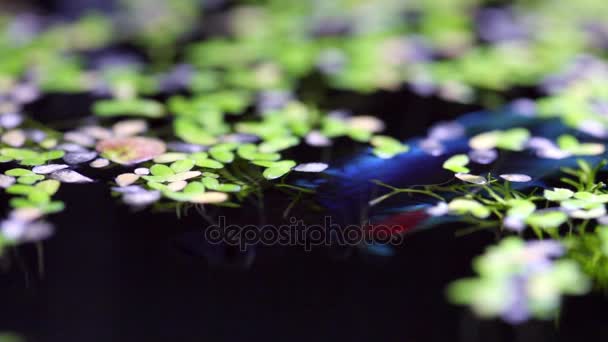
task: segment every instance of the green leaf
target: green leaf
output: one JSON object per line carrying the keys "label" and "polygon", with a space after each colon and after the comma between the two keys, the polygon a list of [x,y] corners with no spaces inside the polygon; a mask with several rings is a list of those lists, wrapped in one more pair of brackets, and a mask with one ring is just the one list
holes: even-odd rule
{"label": "green leaf", "polygon": [[349,131],[349,127],[347,123],[341,120],[335,118],[327,117],[323,121],[321,131],[324,136],[331,138],[333,138],[345,135]]}
{"label": "green leaf", "polygon": [[183,192],[189,194],[196,194],[205,192],[205,186],[200,182],[191,182],[184,188]]}
{"label": "green leaf", "polygon": [[282,136],[265,141],[259,145],[259,151],[262,153],[273,153],[281,151],[297,145],[298,145],[299,141],[298,137],[292,136]]}
{"label": "green leaf", "polygon": [[[144,179],[148,180],[147,185],[150,189],[162,191],[168,190],[167,189],[166,185],[165,185],[160,182],[155,182],[157,181],[146,179],[150,177],[144,177]],[[163,180],[161,181],[164,181],[164,177]]]}
{"label": "green leaf", "polygon": [[217,174],[212,172],[203,172],[203,174],[201,174],[205,177],[218,178],[221,176]]}
{"label": "green leaf", "polygon": [[19,164],[25,166],[37,166],[45,164],[47,161],[47,159],[41,156],[40,156],[33,158],[29,158],[21,160]]}
{"label": "green leaf", "polygon": [[210,145],[215,143],[217,139],[204,128],[195,122],[190,119],[186,118],[179,118],[174,120],[174,131],[176,135],[185,141],[195,144],[206,145]]}
{"label": "green leaf", "polygon": [[164,191],[163,194],[166,197],[175,201],[182,202],[189,202],[194,194],[190,193],[180,192]]}
{"label": "green leaf", "polygon": [[468,173],[471,171],[466,166],[469,162],[468,156],[464,154],[458,154],[453,156],[446,160],[443,164],[443,168],[451,171],[455,173]]}
{"label": "green leaf", "polygon": [[34,208],[37,206],[28,200],[29,199],[19,197],[17,198],[12,198],[9,202],[10,206],[17,209],[20,208]]}
{"label": "green leaf", "polygon": [[523,128],[515,128],[507,130],[501,133],[496,143],[497,147],[502,149],[514,151],[519,151],[523,150],[524,145],[529,138],[530,138],[530,134],[528,130]]}
{"label": "green leaf", "polygon": [[521,218],[525,218],[532,214],[536,209],[536,205],[531,201],[524,199],[510,199],[507,203],[510,207],[507,213],[508,216]]}
{"label": "green leaf", "polygon": [[32,186],[31,185],[17,184],[13,184],[13,185],[7,188],[6,191],[8,194],[19,195],[27,195],[36,189]]}
{"label": "green leaf", "polygon": [[65,208],[65,204],[61,201],[51,201],[53,202],[46,203],[41,205],[40,208],[43,212],[45,214],[51,214],[63,211]]}
{"label": "green leaf", "polygon": [[214,151],[232,151],[236,149],[239,147],[238,143],[230,142],[225,142],[227,143],[223,143],[217,144],[210,148],[209,152]]}
{"label": "green leaf", "polygon": [[142,176],[143,179],[149,182],[157,183],[161,183],[166,182],[168,177],[171,177],[169,176],[167,177],[163,176]]}
{"label": "green leaf", "polygon": [[295,161],[289,160],[285,160],[283,161],[273,162],[270,164],[265,164],[268,168],[264,170],[263,175],[266,179],[270,180],[274,179],[279,178],[291,171],[292,168],[296,166]]}
{"label": "green leaf", "polygon": [[276,161],[280,159],[281,157],[281,155],[277,153],[255,153],[254,155],[253,153],[253,159],[251,160],[273,161]]}
{"label": "green leaf", "polygon": [[212,157],[218,161],[227,164],[227,163],[231,163],[234,159],[235,156],[233,152],[223,150],[219,150],[211,149],[209,152]]}
{"label": "green leaf", "polygon": [[264,167],[271,167],[276,163],[273,161],[255,160],[251,162],[253,163],[252,164]]}
{"label": "green leaf", "polygon": [[52,151],[48,151],[41,153],[41,156],[48,161],[49,160],[54,160],[62,158],[65,154],[65,152],[61,150],[50,150]]}
{"label": "green leaf", "polygon": [[531,215],[526,219],[526,223],[533,226],[545,229],[549,229],[556,228],[560,226],[567,221],[568,217],[566,213],[559,211],[548,211],[544,212],[536,212]]}
{"label": "green leaf", "polygon": [[50,179],[38,183],[36,184],[36,188],[37,188],[52,196],[53,195],[57,192],[59,188],[61,183],[56,180]]}
{"label": "green leaf", "polygon": [[238,192],[241,190],[241,186],[236,184],[232,184],[226,183],[218,186],[215,190],[222,192]]}
{"label": "green leaf", "polygon": [[398,154],[407,152],[410,148],[408,146],[403,144],[397,140],[389,136],[377,135],[372,138],[370,142],[373,147],[374,145],[373,153],[377,156],[381,158],[387,159],[392,157]]}
{"label": "green leaf", "polygon": [[188,155],[184,153],[172,152],[167,152],[169,153],[164,153],[154,158],[153,162],[160,164],[165,164],[172,163],[179,160],[187,159]]}
{"label": "green leaf", "polygon": [[560,202],[565,200],[571,198],[574,194],[571,190],[563,188],[554,188],[554,190],[545,190],[543,195],[547,200],[556,202]]}
{"label": "green leaf", "polygon": [[225,166],[221,163],[217,161],[210,159],[203,159],[205,160],[200,160],[196,161],[196,165],[200,167],[214,169],[220,169],[224,167]]}
{"label": "green leaf", "polygon": [[50,202],[51,198],[49,194],[44,191],[40,189],[36,189],[36,190],[29,193],[28,195],[28,199],[29,201],[38,205]]}
{"label": "green leaf", "polygon": [[569,152],[574,155],[579,156],[588,156],[597,155],[601,154],[605,152],[605,145],[598,143],[580,143],[574,136],[566,134],[559,136],[557,142],[559,147],[563,150]]}
{"label": "green leaf", "polygon": [[39,155],[36,152],[28,149],[6,148],[1,148],[0,152],[3,156],[11,158],[17,160],[22,160],[31,158],[35,158]]}
{"label": "green leaf", "polygon": [[266,179],[271,180],[282,177],[283,176],[291,171],[291,168],[283,167],[271,167],[269,168],[268,168],[263,171],[263,175]]}
{"label": "green leaf", "polygon": [[161,164],[154,164],[150,169],[151,174],[158,177],[169,177],[175,174],[175,172],[171,167]]}
{"label": "green leaf", "polygon": [[495,130],[481,133],[473,137],[468,141],[471,148],[479,150],[488,150],[497,147],[501,149],[515,151],[521,151],[529,138],[530,134],[528,130],[524,128],[514,128],[504,131]]}
{"label": "green leaf", "polygon": [[205,152],[195,152],[187,157],[195,162],[195,164],[203,160],[208,159],[208,154]]}
{"label": "green leaf", "polygon": [[250,101],[250,96],[248,92],[231,90],[226,90],[208,94],[204,97],[207,102],[212,103],[217,106],[220,110],[231,113],[238,113],[242,111],[249,105]]}
{"label": "green leaf", "polygon": [[[189,171],[193,168],[195,164],[193,160],[187,159],[182,159],[184,160],[179,160],[172,163],[170,167],[175,173],[179,173]],[[168,174],[164,176],[170,176]]]}
{"label": "green leaf", "polygon": [[239,146],[237,150],[237,154],[242,158],[248,160],[252,160],[256,159],[255,155],[257,152],[257,146],[253,144],[246,144]]}
{"label": "green leaf", "polygon": [[567,134],[558,137],[557,142],[558,145],[560,149],[568,151],[576,150],[577,149],[579,145],[579,141],[574,136]]}
{"label": "green leaf", "polygon": [[372,133],[364,129],[350,128],[348,132],[348,136],[352,139],[359,142],[369,142],[372,137]]}
{"label": "green leaf", "polygon": [[159,102],[147,99],[114,99],[110,100],[97,100],[93,106],[93,112],[97,115],[102,117],[131,116],[153,118],[158,118],[163,117],[165,113],[163,105]]}
{"label": "green leaf", "polygon": [[44,179],[45,177],[41,175],[26,175],[18,178],[17,177],[17,182],[21,184],[31,185],[39,181]]}
{"label": "green leaf", "polygon": [[216,190],[218,188],[220,184],[218,180],[214,178],[207,177],[203,177],[202,182],[205,187],[212,190]]}
{"label": "green leaf", "polygon": [[15,168],[13,169],[7,170],[5,173],[5,175],[16,177],[26,176],[33,175],[37,175],[32,171],[27,169],[19,168]]}

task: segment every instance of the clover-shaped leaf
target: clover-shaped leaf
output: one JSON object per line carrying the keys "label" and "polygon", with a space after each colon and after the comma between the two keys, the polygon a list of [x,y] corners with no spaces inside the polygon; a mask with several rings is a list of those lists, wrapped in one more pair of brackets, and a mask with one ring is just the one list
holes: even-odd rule
{"label": "clover-shaped leaf", "polygon": [[550,201],[559,202],[566,200],[570,198],[574,195],[574,192],[568,189],[562,188],[555,188],[552,190],[544,190],[543,196],[548,200]]}
{"label": "clover-shaped leaf", "polygon": [[151,167],[150,166],[150,171],[153,176],[162,177],[166,178],[171,176],[175,174],[175,172],[171,167],[161,164],[156,164]]}
{"label": "clover-shaped leaf", "polygon": [[290,172],[292,168],[296,166],[295,162],[291,160],[285,160],[283,161],[274,162],[264,161],[255,161],[254,163],[258,165],[266,167],[267,168],[263,171],[263,175],[266,179],[270,180],[274,179],[279,178]]}
{"label": "clover-shaped leaf", "polygon": [[451,171],[455,173],[467,173],[471,171],[466,166],[469,162],[468,156],[463,154],[458,154],[453,156],[446,160],[443,164],[443,168]]}
{"label": "clover-shaped leaf", "polygon": [[213,148],[209,150],[209,154],[216,160],[220,162],[225,164],[230,163],[234,160],[235,156],[233,152],[227,150],[215,149]]}
{"label": "clover-shaped leaf", "polygon": [[215,178],[207,177],[203,177],[202,182],[202,183],[205,187],[209,189],[216,190],[219,186],[220,185],[219,181]]}
{"label": "clover-shaped leaf", "polygon": [[173,162],[170,166],[170,168],[176,173],[180,173],[184,172],[189,171],[194,167],[195,163],[195,162],[189,159],[183,159]]}

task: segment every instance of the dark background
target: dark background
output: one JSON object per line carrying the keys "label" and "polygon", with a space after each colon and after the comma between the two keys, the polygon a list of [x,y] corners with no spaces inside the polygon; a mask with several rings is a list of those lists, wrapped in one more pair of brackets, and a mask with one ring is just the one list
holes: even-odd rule
{"label": "dark background", "polygon": [[[233,341],[247,338],[271,340],[435,341],[534,341],[573,340],[582,336],[596,337],[605,331],[605,299],[600,296],[569,299],[558,322],[532,322],[515,328],[496,321],[478,321],[466,310],[448,304],[444,296],[445,285],[459,277],[470,275],[470,261],[495,239],[492,233],[480,232],[462,237],[454,237],[455,227],[445,226],[410,235],[394,257],[385,258],[318,247],[311,252],[295,247],[270,247],[259,250],[251,267],[238,267],[239,256],[224,251],[224,263],[209,265],[205,256],[204,243],[190,240],[186,249],[180,242],[184,232],[202,230],[207,223],[195,212],[179,220],[174,213],[134,212],[111,197],[106,185],[102,182],[91,185],[64,185],[58,196],[67,203],[66,211],[50,218],[58,228],[55,236],[44,242],[44,276],[39,276],[34,246],[26,246],[11,254],[0,280],[1,299],[0,329],[23,332],[32,341],[156,341],[167,340],[190,341]],[[431,121],[461,114],[476,107],[445,103],[436,99],[422,99],[406,91],[359,97],[358,107],[382,114],[391,127],[408,127],[400,132],[402,137],[419,131]],[[230,222],[259,222],[254,208],[244,208],[228,218]],[[421,121],[407,124],[391,113],[407,111],[420,112]],[[65,108],[63,101],[42,100],[46,112]],[[33,104],[31,111],[43,110],[41,105]],[[348,100],[347,93],[333,98]],[[273,218],[272,209],[266,216]]]}
{"label": "dark background", "polygon": [[[0,277],[0,330],[20,332],[30,341],[228,341],[246,340],[335,341],[567,341],[606,336],[605,299],[600,295],[569,299],[558,322],[532,322],[515,328],[496,321],[478,321],[467,310],[447,304],[444,294],[445,285],[459,277],[470,275],[470,263],[494,238],[492,234],[482,232],[461,237],[454,237],[454,227],[444,226],[409,236],[393,258],[382,258],[319,247],[308,253],[299,248],[268,248],[259,250],[251,268],[233,266],[238,257],[225,252],[226,263],[209,265],[194,241],[187,250],[178,241],[184,232],[202,230],[206,223],[195,213],[179,220],[173,213],[133,212],[111,196],[104,183],[84,186],[65,185],[58,196],[68,204],[66,211],[51,218],[58,228],[56,235],[44,243],[44,274],[40,275],[34,246],[24,246],[5,259]],[[363,96],[345,93],[332,96],[333,101],[362,113],[377,113],[387,120],[390,134],[404,138],[420,133],[432,122],[461,114],[477,108],[417,97],[406,90]],[[44,11],[74,15],[83,7],[96,6],[109,7],[110,1],[64,1],[40,1],[34,5]],[[69,107],[65,100],[44,98],[31,106],[30,111],[59,112]],[[258,219],[253,209],[245,209],[232,218],[240,223]],[[417,113],[415,121],[401,113]]]}

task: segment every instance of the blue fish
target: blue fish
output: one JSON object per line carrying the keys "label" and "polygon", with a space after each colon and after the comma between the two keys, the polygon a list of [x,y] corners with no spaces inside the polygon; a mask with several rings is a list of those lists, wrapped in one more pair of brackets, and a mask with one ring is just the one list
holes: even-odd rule
{"label": "blue fish", "polygon": [[[442,168],[443,163],[453,155],[467,153],[470,149],[468,145],[469,138],[477,134],[493,130],[504,130],[516,127],[526,128],[535,136],[541,136],[553,140],[563,134],[581,134],[564,125],[557,119],[542,119],[523,116],[506,109],[499,112],[476,112],[462,116],[455,121],[465,129],[465,133],[462,137],[444,142],[444,150],[442,156],[433,156],[425,152],[418,146],[423,138],[413,138],[404,142],[411,147],[409,152],[401,154],[389,159],[381,159],[371,153],[371,149],[350,159],[345,160],[326,172],[329,177],[313,186],[317,191],[318,201],[340,225],[359,224],[368,220],[368,227],[396,225],[398,233],[406,233],[423,226],[428,227],[447,219],[435,219],[426,214],[426,209],[435,204],[436,200],[427,196],[397,196],[400,200],[387,201],[381,205],[370,207],[369,202],[390,191],[376,183],[380,182],[398,188],[444,183],[453,179],[453,173]],[[520,190],[530,186],[545,187],[544,180],[559,172],[560,167],[573,167],[581,157],[571,157],[557,160],[539,158],[527,151],[507,153],[495,162],[480,169],[483,174],[491,173],[497,175],[508,173],[522,173],[534,177],[532,182],[512,184],[515,189]],[[368,251],[383,255],[389,254],[385,246],[366,246]],[[600,162],[606,155],[583,158],[592,164]]]}

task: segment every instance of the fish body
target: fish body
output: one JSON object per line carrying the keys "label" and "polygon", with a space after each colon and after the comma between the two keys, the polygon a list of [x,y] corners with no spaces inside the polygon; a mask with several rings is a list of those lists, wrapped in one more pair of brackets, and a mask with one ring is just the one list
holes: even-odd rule
{"label": "fish body", "polygon": [[[527,128],[533,136],[544,137],[553,140],[563,134],[581,135],[577,131],[565,126],[558,120],[550,120],[524,116],[506,110],[497,113],[477,112],[465,115],[454,121],[464,129],[464,134],[459,137],[441,142],[445,148],[440,156],[431,155],[419,147],[424,138],[418,137],[404,141],[411,149],[390,159],[382,159],[372,154],[371,149],[341,163],[325,172],[330,176],[324,182],[316,186],[318,201],[328,212],[336,222],[344,225],[369,223],[373,226],[392,226],[394,234],[404,234],[423,226],[427,227],[442,221],[427,214],[427,209],[436,204],[438,200],[426,195],[401,195],[377,205],[370,205],[370,201],[389,192],[388,188],[378,185],[378,181],[396,188],[407,188],[417,185],[428,185],[444,183],[454,179],[454,174],[442,167],[447,159],[457,154],[465,154],[470,151],[469,139],[476,134],[494,130],[506,130],[516,127]],[[562,159],[546,159],[540,158],[530,151],[504,151],[497,160],[488,165],[472,166],[473,170],[484,176],[490,173],[495,177],[508,173],[523,173],[531,176],[534,180],[524,183],[512,183],[513,188],[519,190],[532,186],[546,187],[544,180],[558,173],[560,167],[569,166],[573,168],[580,157],[570,157]],[[591,163],[596,163],[607,156],[603,155],[584,158]]]}

